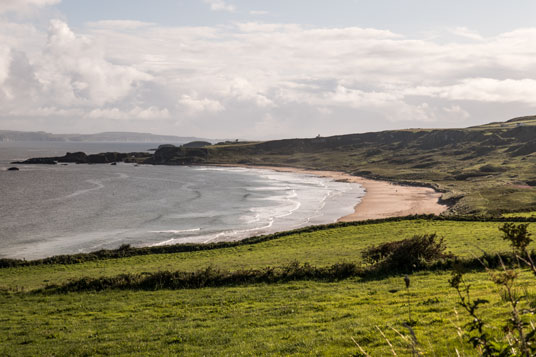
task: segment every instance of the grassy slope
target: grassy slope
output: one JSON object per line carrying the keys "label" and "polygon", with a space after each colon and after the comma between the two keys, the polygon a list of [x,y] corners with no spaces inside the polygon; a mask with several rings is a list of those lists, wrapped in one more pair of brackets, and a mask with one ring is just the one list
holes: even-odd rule
{"label": "grassy slope", "polygon": [[[405,351],[403,343],[388,326],[401,330],[407,314],[406,297],[401,276],[381,280],[363,281],[354,279],[333,283],[311,282],[294,282],[282,284],[174,291],[109,291],[98,293],[71,293],[63,295],[48,295],[7,291],[0,292],[0,355],[51,355],[120,354],[159,355],[178,353],[197,355],[256,355],[279,354],[314,355],[348,355],[357,351],[350,339],[351,335],[373,355],[386,355],[390,350],[374,328],[378,324],[401,351]],[[380,242],[397,240],[418,233],[436,232],[445,237],[449,248],[456,254],[465,256],[478,251],[475,244],[489,251],[507,250],[497,230],[499,223],[454,222],[417,220],[374,224],[334,229],[290,236],[255,245],[201,252],[143,256],[94,262],[77,265],[59,265],[0,269],[0,284],[4,289],[15,290],[18,285],[32,290],[49,282],[60,282],[74,277],[110,275],[126,272],[165,270],[192,270],[209,265],[232,269],[277,265],[294,260],[320,265],[344,261],[359,261],[359,253],[364,248]],[[451,321],[455,321],[456,295],[448,286],[448,273],[422,273],[412,276],[411,298],[414,317],[418,320],[416,331],[425,349],[441,355],[454,354],[454,347],[463,350]],[[485,313],[492,317],[504,310],[484,272],[469,275],[475,289],[493,302]],[[461,315],[460,325],[468,319]],[[536,233],[534,224],[530,229]]]}
{"label": "grassy slope", "polygon": [[[227,355],[350,355],[357,352],[351,336],[373,356],[389,356],[389,348],[374,326],[379,326],[395,345],[400,355],[407,355],[409,351],[389,326],[406,333],[402,324],[407,318],[406,294],[401,276],[383,280],[364,282],[349,280],[337,283],[295,282],[284,284],[177,291],[161,290],[153,292],[133,291],[112,291],[104,293],[82,293],[46,296],[36,295],[9,295],[0,297],[0,355],[151,355],[158,356],[175,354],[216,356]],[[457,299],[454,292],[447,286],[448,274],[417,274],[412,277],[413,286],[411,290],[412,318],[418,320],[415,330],[424,349],[440,356],[455,355],[455,348],[473,356],[472,351],[459,342],[452,322],[462,326],[468,319],[462,314],[458,322],[455,311]],[[493,302],[485,311],[486,317],[493,317],[505,311],[484,273],[468,275],[475,292]]]}
{"label": "grassy slope", "polygon": [[[490,253],[508,250],[508,244],[502,240],[497,228],[501,223],[489,222],[467,222],[417,220],[413,221],[390,222],[337,228],[293,235],[262,243],[215,250],[172,254],[138,256],[120,259],[103,260],[72,265],[49,265],[4,269],[0,269],[0,288],[18,287],[19,289],[32,290],[46,285],[64,282],[71,278],[83,276],[97,277],[102,276],[111,276],[126,272],[137,273],[170,270],[194,271],[211,265],[217,268],[233,270],[283,265],[293,261],[320,266],[326,266],[343,262],[361,262],[360,254],[364,248],[384,242],[411,237],[416,234],[429,233],[437,233],[445,238],[448,249],[460,257],[481,256],[481,248]],[[536,235],[536,224],[528,227]]]}

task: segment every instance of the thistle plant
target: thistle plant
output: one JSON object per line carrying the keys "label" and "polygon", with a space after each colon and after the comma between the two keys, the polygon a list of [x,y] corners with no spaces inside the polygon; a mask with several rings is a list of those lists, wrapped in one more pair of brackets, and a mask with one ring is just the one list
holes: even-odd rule
{"label": "thistle plant", "polygon": [[[473,319],[465,325],[467,340],[478,352],[482,356],[520,356],[527,357],[536,355],[536,330],[533,324],[529,319],[535,312],[531,305],[526,303],[527,297],[527,290],[521,291],[516,285],[519,270],[506,267],[499,255],[502,271],[494,273],[485,266],[490,275],[491,279],[497,286],[501,287],[503,299],[508,302],[510,310],[510,316],[505,323],[502,335],[495,339],[487,332],[489,329],[479,313],[479,308],[489,301],[470,297],[470,285],[466,283],[460,270],[456,270],[449,281],[450,285],[457,291],[460,299],[460,304]],[[506,223],[498,229],[504,233],[503,238],[511,243],[515,256],[536,275],[536,268],[531,255],[526,250],[532,240],[527,229],[528,224],[520,224]],[[522,268],[520,263],[517,268]]]}
{"label": "thistle plant", "polygon": [[405,286],[406,286],[408,305],[408,322],[410,325],[412,321],[411,316],[411,310],[410,297],[410,293],[409,289],[410,285],[410,280],[408,275],[405,275],[404,278]]}

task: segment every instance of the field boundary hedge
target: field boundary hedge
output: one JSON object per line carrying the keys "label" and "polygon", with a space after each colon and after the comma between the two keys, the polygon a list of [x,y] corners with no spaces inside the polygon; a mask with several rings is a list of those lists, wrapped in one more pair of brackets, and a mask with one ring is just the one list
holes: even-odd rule
{"label": "field boundary hedge", "polygon": [[[462,259],[454,257],[432,261],[415,268],[412,272],[402,269],[391,269],[382,264],[364,265],[353,263],[339,263],[324,267],[318,267],[305,263],[293,262],[283,266],[231,271],[218,269],[211,266],[193,272],[175,271],[161,271],[149,273],[129,274],[120,274],[115,276],[94,278],[86,277],[71,280],[65,283],[57,285],[50,285],[32,292],[37,293],[54,294],[76,292],[96,292],[108,290],[139,290],[152,291],[166,289],[170,290],[195,289],[210,287],[223,287],[284,283],[292,281],[311,281],[334,282],[356,277],[366,280],[382,279],[391,276],[422,271],[442,271],[456,269],[464,271],[481,271],[487,268],[496,268],[506,264],[512,264],[517,262],[516,258],[513,253],[502,253],[494,255],[485,254],[478,258],[470,258]],[[531,255],[536,258],[534,250]]]}

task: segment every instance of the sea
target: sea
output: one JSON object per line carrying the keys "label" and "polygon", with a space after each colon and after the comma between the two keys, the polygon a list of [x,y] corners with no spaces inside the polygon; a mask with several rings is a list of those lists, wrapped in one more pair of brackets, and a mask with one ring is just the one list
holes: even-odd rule
{"label": "sea", "polygon": [[[337,182],[330,179],[307,174],[286,173],[254,168],[202,166],[159,166],[118,163],[114,166],[108,164],[92,165],[79,164],[57,165],[12,165],[12,161],[23,160],[31,157],[60,156],[68,152],[83,151],[87,153],[148,151],[160,145],[153,143],[24,142],[0,142],[0,258],[36,259],[56,255],[117,248],[125,243],[134,246],[151,246],[184,243],[205,243],[240,240],[248,237],[332,222],[351,213],[365,194],[363,187],[354,183]],[[6,171],[11,166],[19,167],[20,171]]]}

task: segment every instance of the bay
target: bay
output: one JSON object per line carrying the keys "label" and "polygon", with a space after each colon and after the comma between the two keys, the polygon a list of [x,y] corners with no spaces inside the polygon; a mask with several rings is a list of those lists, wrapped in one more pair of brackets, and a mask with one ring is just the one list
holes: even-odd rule
{"label": "bay", "polygon": [[0,257],[32,259],[55,255],[116,248],[123,244],[139,246],[184,243],[204,243],[237,240],[256,235],[276,232],[316,224],[330,223],[350,213],[364,195],[364,189],[356,184],[337,182],[313,175],[277,172],[270,170],[250,168],[187,166],[162,166],[121,164],[115,165],[17,165],[21,171],[7,171],[10,161],[39,156],[62,155],[69,151],[83,151],[90,153],[109,151],[127,152],[147,150],[158,145],[149,143],[13,143],[0,143]]}

